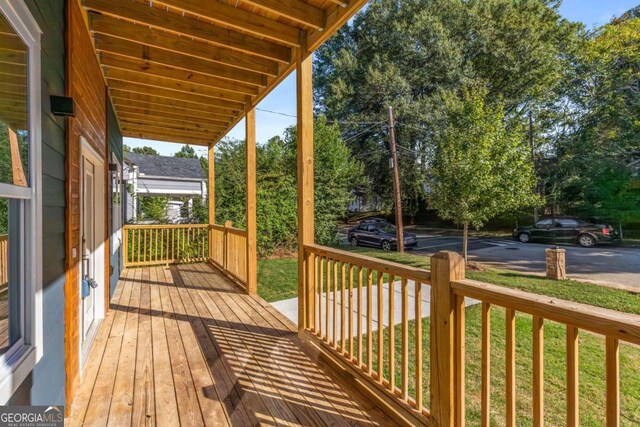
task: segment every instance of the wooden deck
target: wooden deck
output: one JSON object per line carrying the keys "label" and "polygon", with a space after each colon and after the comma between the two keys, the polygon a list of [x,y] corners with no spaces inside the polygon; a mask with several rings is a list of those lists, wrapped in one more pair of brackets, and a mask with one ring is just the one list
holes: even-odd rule
{"label": "wooden deck", "polygon": [[208,264],[191,264],[169,267],[146,267],[126,270],[113,298],[110,311],[100,328],[83,373],[83,378],[67,421],[69,425],[158,425],[162,426],[291,425],[319,426],[328,425],[393,425],[389,418],[322,361],[315,360],[299,347],[295,326],[260,298],[248,296]]}

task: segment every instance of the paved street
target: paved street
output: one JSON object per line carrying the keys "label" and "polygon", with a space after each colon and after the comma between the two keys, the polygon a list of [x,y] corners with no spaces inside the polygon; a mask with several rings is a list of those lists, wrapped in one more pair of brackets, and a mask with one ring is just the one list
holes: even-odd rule
{"label": "paved street", "polygon": [[[567,252],[567,272],[571,278],[595,281],[617,285],[621,285],[640,289],[640,248],[624,248],[613,246],[600,246],[593,248],[583,248],[576,246],[563,246]],[[554,245],[529,243],[523,244],[512,240],[496,238],[472,237],[469,242],[469,253],[470,259],[501,268],[539,274],[545,274],[545,249]],[[462,251],[462,238],[454,236],[445,236],[434,234],[419,234],[419,247],[412,252],[428,255],[444,250]]]}

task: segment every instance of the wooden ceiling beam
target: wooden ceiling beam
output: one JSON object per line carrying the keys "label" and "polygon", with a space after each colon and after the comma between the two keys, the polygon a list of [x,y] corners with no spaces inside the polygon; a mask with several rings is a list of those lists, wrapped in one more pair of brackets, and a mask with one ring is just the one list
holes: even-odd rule
{"label": "wooden ceiling beam", "polygon": [[287,25],[257,14],[223,3],[216,1],[188,0],[155,0],[155,2],[211,21],[224,28],[228,27],[235,30],[291,47],[300,47],[300,30],[296,27]]}
{"label": "wooden ceiling beam", "polygon": [[288,19],[304,26],[318,30],[323,30],[325,23],[325,17],[323,9],[318,8],[299,0],[242,0],[243,3],[249,4],[258,8]]}
{"label": "wooden ceiling beam", "polygon": [[131,92],[114,88],[110,88],[111,97],[116,100],[119,105],[126,101],[141,102],[148,103],[152,105],[159,105],[166,108],[172,108],[186,112],[194,112],[216,114],[223,115],[227,115],[232,118],[238,117],[239,112],[244,110],[201,104],[180,100],[160,97],[147,93],[143,93]]}
{"label": "wooden ceiling beam", "polygon": [[122,131],[123,136],[127,137],[144,139],[149,140],[163,141],[163,142],[187,144],[199,146],[208,146],[211,140],[206,141],[199,138],[190,138],[183,136],[164,134],[159,134],[142,129],[133,128],[123,128]]}
{"label": "wooden ceiling beam", "polygon": [[207,127],[190,123],[182,122],[159,121],[147,118],[141,118],[133,117],[129,115],[121,114],[119,118],[122,125],[132,124],[155,128],[179,131],[183,131],[196,133],[200,133],[204,135],[209,135],[216,134],[225,129],[223,126],[213,127]]}
{"label": "wooden ceiling beam", "polygon": [[4,63],[14,65],[22,66],[26,67],[27,61],[27,56],[26,52],[23,52],[5,49],[0,49],[0,63]]}
{"label": "wooden ceiling beam", "polygon": [[229,123],[235,117],[231,114],[219,114],[191,109],[186,109],[178,108],[161,104],[154,104],[147,102],[113,97],[112,102],[118,108],[125,109],[128,111],[140,114],[150,114],[163,116],[174,117],[186,120],[188,119],[197,120],[205,122],[210,121]]}
{"label": "wooden ceiling beam", "polygon": [[131,122],[121,121],[122,130],[131,130],[135,129],[141,132],[147,132],[159,135],[170,135],[188,138],[194,140],[201,140],[202,143],[211,141],[216,134],[217,133],[210,133],[196,132],[185,130],[174,129],[160,126],[149,126],[142,124]]}
{"label": "wooden ceiling beam", "polygon": [[113,54],[106,52],[101,52],[100,59],[102,65],[111,69],[117,69],[126,70],[142,74],[171,79],[182,82],[187,82],[208,87],[221,89],[232,92],[253,96],[257,95],[257,88],[251,85],[224,80],[209,75],[197,73],[178,68],[171,67],[166,65],[153,63],[143,60]]}
{"label": "wooden ceiling beam", "polygon": [[186,55],[245,70],[273,76],[278,74],[278,65],[276,61],[248,55],[234,50],[213,45],[209,43],[180,36],[148,27],[117,19],[107,15],[102,15],[91,12],[89,16],[92,32],[119,38],[138,43],[159,48]]}
{"label": "wooden ceiling beam", "polygon": [[[83,0],[84,7],[90,10],[128,20],[183,36],[191,37],[249,54],[286,63],[291,62],[291,49],[272,42],[231,30],[220,28],[206,22],[196,20],[163,10],[151,7],[147,4],[135,2],[128,0]],[[208,2],[217,6],[220,2]]]}
{"label": "wooden ceiling beam", "polygon": [[0,60],[0,74],[5,75],[9,75],[22,77],[22,78],[26,79],[27,68],[25,64],[21,64],[7,63]]}
{"label": "wooden ceiling beam", "polygon": [[173,100],[183,101],[191,103],[204,105],[210,107],[226,108],[231,111],[239,110],[243,108],[243,104],[233,101],[226,101],[214,98],[162,88],[117,80],[112,80],[108,79],[107,81],[109,88],[146,95]]}
{"label": "wooden ceiling beam", "polygon": [[189,82],[183,82],[175,80],[132,72],[120,69],[113,69],[106,67],[104,69],[106,78],[110,80],[116,80],[172,90],[219,99],[240,104],[244,104],[247,96],[234,92],[230,92],[206,86],[196,85]]}
{"label": "wooden ceiling beam", "polygon": [[161,111],[151,108],[138,108],[133,106],[114,104],[115,107],[118,114],[125,114],[130,116],[143,118],[145,117],[160,121],[165,120],[170,120],[198,124],[227,127],[231,121],[229,118],[218,119],[207,117],[195,117],[192,115],[184,115],[177,113],[179,112],[172,113]]}
{"label": "wooden ceiling beam", "polygon": [[258,73],[237,69],[190,56],[148,46],[126,40],[104,35],[97,35],[95,42],[96,49],[100,52],[107,52],[135,59],[147,61],[178,68],[203,73],[223,79],[236,82],[262,87],[266,86],[266,76]]}

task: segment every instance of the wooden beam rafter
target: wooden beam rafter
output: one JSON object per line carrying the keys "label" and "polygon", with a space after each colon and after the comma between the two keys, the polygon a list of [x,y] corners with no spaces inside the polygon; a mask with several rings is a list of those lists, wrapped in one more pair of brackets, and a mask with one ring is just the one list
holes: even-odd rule
{"label": "wooden beam rafter", "polygon": [[187,55],[232,67],[263,74],[275,76],[278,72],[278,62],[250,55],[230,49],[217,46],[199,40],[195,40],[145,26],[135,24],[128,21],[116,19],[110,16],[89,12],[92,32],[119,38],[133,42],[167,50],[176,53]]}
{"label": "wooden beam rafter", "polygon": [[[291,52],[290,48],[265,40],[228,29],[221,28],[208,23],[156,8],[151,7],[147,4],[123,0],[83,0],[83,4],[86,9],[128,20],[180,35],[195,38],[242,52],[286,63],[291,61]],[[220,2],[207,2],[217,6]]]}
{"label": "wooden beam rafter", "polygon": [[165,138],[172,137],[186,139],[193,141],[196,141],[200,144],[207,144],[212,141],[213,135],[187,131],[170,129],[167,128],[147,126],[139,124],[126,122],[127,123],[122,123],[122,132],[134,132],[144,134],[149,134],[159,136],[163,134]]}
{"label": "wooden beam rafter", "polygon": [[179,143],[202,146],[208,146],[210,142],[204,141],[199,138],[190,138],[183,135],[175,135],[156,133],[134,128],[123,128],[122,131],[123,136],[142,139],[153,140],[175,143]]}
{"label": "wooden beam rafter", "polygon": [[110,88],[111,97],[117,105],[132,103],[144,103],[152,105],[156,108],[158,106],[170,111],[172,109],[195,114],[198,113],[223,115],[233,118],[237,118],[241,110],[238,110],[226,107],[221,107],[213,105],[206,105],[180,100],[155,96],[151,94],[145,93],[129,92],[124,90],[120,90],[116,88]]}
{"label": "wooden beam rafter", "polygon": [[113,54],[107,52],[103,52],[100,57],[102,66],[112,69],[120,69],[147,75],[165,78],[183,82],[187,82],[208,87],[222,89],[231,92],[254,96],[257,94],[257,87],[250,85],[226,80],[205,74],[197,73],[190,71],[161,64],[152,63],[147,61]]}
{"label": "wooden beam rafter", "polygon": [[249,4],[258,8],[288,19],[304,26],[318,30],[322,30],[325,24],[324,20],[325,18],[323,9],[315,7],[309,4],[299,0],[242,0],[244,3]]}
{"label": "wooden beam rafter", "polygon": [[243,104],[245,95],[240,94],[233,92],[229,92],[214,88],[198,85],[188,82],[183,82],[171,79],[160,77],[146,75],[119,69],[104,68],[105,75],[108,80],[117,80],[125,82],[132,83],[173,90],[186,93],[194,94],[241,104]]}
{"label": "wooden beam rafter", "polygon": [[119,114],[120,123],[124,126],[129,125],[138,125],[160,130],[186,132],[190,132],[195,134],[210,135],[208,136],[215,135],[226,128],[220,125],[216,126],[203,126],[184,122],[160,121],[147,118],[136,118],[126,114]]}
{"label": "wooden beam rafter", "polygon": [[203,73],[223,79],[258,86],[266,86],[265,76],[261,74],[237,69],[190,56],[148,46],[126,40],[104,35],[98,35],[95,41],[96,49],[100,52],[108,52],[135,59],[144,60],[177,68]]}
{"label": "wooden beam rafter", "polygon": [[125,82],[118,80],[108,80],[109,88],[136,93],[144,95],[151,95],[160,98],[171,99],[176,100],[213,107],[226,108],[230,110],[243,109],[243,104],[237,102],[225,101],[218,99],[200,95],[193,94],[141,84]]}
{"label": "wooden beam rafter", "polygon": [[169,122],[173,121],[178,122],[186,122],[206,126],[208,125],[226,128],[230,123],[230,119],[226,118],[224,119],[202,118],[195,117],[192,115],[186,115],[178,114],[179,110],[174,113],[163,112],[152,109],[135,108],[135,107],[117,105],[116,108],[118,115],[125,115],[133,117],[151,119],[156,121],[156,123],[162,122],[166,120]]}
{"label": "wooden beam rafter", "polygon": [[157,3],[180,10],[211,21],[224,28],[228,27],[238,31],[269,40],[279,44],[283,44],[292,47],[299,47],[299,30],[297,27],[289,26],[260,15],[223,3],[215,1],[189,0],[156,0]]}
{"label": "wooden beam rafter", "polygon": [[154,104],[147,102],[128,99],[123,99],[113,96],[112,101],[115,106],[126,111],[141,114],[149,114],[156,115],[160,117],[176,117],[182,119],[188,119],[207,121],[224,122],[228,124],[235,116],[232,114],[222,114],[203,111],[199,111],[192,109],[186,109],[178,107],[174,107],[162,104]]}

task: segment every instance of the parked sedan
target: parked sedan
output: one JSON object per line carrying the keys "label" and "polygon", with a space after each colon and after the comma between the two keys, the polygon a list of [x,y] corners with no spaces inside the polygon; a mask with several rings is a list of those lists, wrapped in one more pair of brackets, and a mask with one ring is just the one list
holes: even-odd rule
{"label": "parked sedan", "polygon": [[557,217],[553,218],[544,218],[532,225],[518,228],[513,231],[513,238],[523,243],[534,242],[532,241],[554,243],[576,243],[584,247],[592,247],[600,243],[611,243],[620,241],[620,236],[617,230],[608,225],[589,223],[580,219],[571,217]]}
{"label": "parked sedan", "polygon": [[[348,230],[348,240],[352,246],[367,246],[381,248],[386,251],[397,250],[397,242],[396,227],[386,222],[378,221],[374,222],[364,221],[357,226]],[[417,244],[417,239],[415,234],[403,232],[404,248],[414,248]]]}

